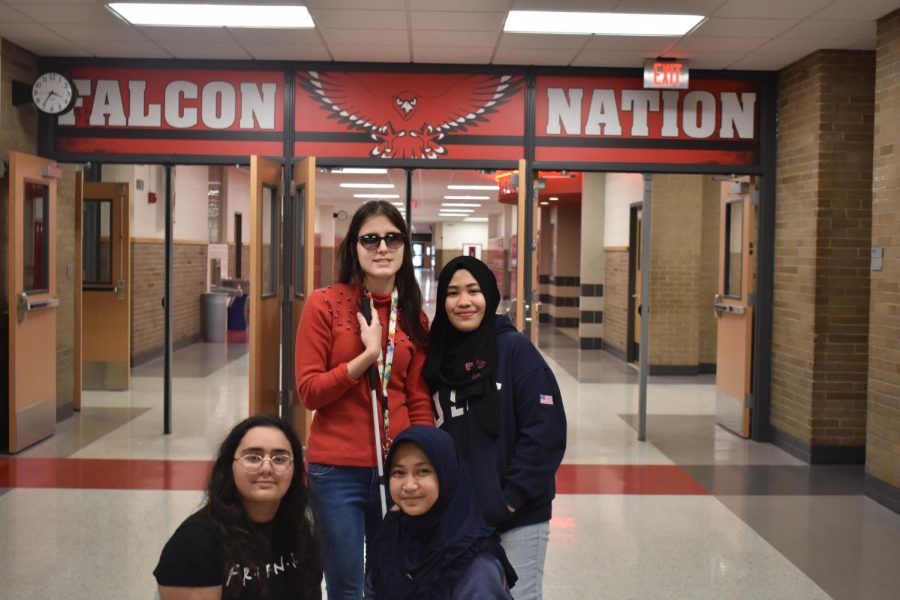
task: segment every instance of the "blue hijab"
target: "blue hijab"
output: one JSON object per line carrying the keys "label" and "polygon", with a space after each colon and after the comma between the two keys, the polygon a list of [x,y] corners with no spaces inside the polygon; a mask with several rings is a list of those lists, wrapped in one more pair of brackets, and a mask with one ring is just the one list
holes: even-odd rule
{"label": "blue hijab", "polygon": [[389,512],[376,536],[370,577],[378,600],[424,599],[433,600],[449,599],[455,585],[475,558],[484,552],[496,556],[505,571],[508,585],[512,586],[517,578],[499,542],[499,535],[486,524],[476,502],[470,481],[450,435],[435,427],[416,425],[405,429],[394,441],[387,455],[385,473],[386,485],[389,485],[390,469],[396,449],[403,443],[414,443],[423,451],[434,467],[439,483],[439,498],[425,515],[411,517],[400,511]]}

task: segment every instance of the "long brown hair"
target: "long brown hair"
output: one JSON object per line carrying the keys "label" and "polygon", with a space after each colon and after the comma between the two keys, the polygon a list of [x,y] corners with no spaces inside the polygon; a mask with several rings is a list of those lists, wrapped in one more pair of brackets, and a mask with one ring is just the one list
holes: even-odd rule
{"label": "long brown hair", "polygon": [[422,294],[415,276],[412,261],[412,250],[409,231],[406,223],[397,208],[388,202],[379,200],[366,202],[356,211],[351,220],[347,234],[341,244],[339,251],[339,281],[344,284],[355,286],[361,285],[364,280],[365,274],[360,266],[357,248],[358,235],[363,224],[370,218],[377,216],[385,216],[404,236],[404,250],[400,268],[396,274],[395,281],[398,293],[399,317],[401,327],[418,346],[424,347],[427,343],[427,333],[422,322]]}

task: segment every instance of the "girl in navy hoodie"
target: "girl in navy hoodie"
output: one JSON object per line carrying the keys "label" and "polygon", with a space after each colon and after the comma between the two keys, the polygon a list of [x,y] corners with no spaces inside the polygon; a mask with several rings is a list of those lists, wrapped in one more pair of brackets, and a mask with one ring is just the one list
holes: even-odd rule
{"label": "girl in navy hoodie", "polygon": [[551,370],[528,338],[516,331],[508,317],[495,314],[501,298],[494,275],[482,261],[463,255],[450,261],[441,272],[438,285],[436,314],[431,328],[424,373],[434,396],[435,425],[451,434],[472,479],[476,496],[488,524],[501,532],[501,542],[520,579],[512,591],[515,600],[542,599],[542,581],[557,468],[561,462],[566,448],[566,419],[558,385]]}
{"label": "girl in navy hoodie", "polygon": [[387,454],[385,474],[395,506],[387,515],[376,536],[366,588],[366,599],[374,600],[512,600],[507,586],[515,584],[516,576],[506,557],[495,530],[487,526],[475,501],[470,482],[450,436],[430,426],[414,425],[400,433]]}

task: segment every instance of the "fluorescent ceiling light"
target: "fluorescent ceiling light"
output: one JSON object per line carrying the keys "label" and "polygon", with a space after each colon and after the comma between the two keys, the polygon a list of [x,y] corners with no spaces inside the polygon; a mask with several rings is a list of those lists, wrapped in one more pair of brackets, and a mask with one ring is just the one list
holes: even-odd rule
{"label": "fluorescent ceiling light", "polygon": [[474,212],[474,209],[453,209],[451,210],[440,210],[438,214],[445,215],[467,215]]}
{"label": "fluorescent ceiling light", "polygon": [[210,4],[155,4],[133,3],[108,3],[108,7],[121,18],[134,25],[161,26],[257,28],[299,29],[316,27],[306,7],[301,6],[232,5]]}
{"label": "fluorescent ceiling light", "polygon": [[338,187],[345,188],[360,188],[383,189],[394,189],[396,185],[392,184],[368,183],[340,183]]}
{"label": "fluorescent ceiling light", "polygon": [[445,195],[444,198],[446,200],[489,200],[492,198],[489,196],[463,195]]}
{"label": "fluorescent ceiling light", "polygon": [[355,198],[370,199],[395,199],[400,197],[399,194],[386,194],[370,193],[372,194],[365,193],[360,194],[354,194],[353,197]]}
{"label": "fluorescent ceiling light", "polygon": [[463,219],[463,221],[472,222],[488,222],[490,218],[486,217],[467,217]]}
{"label": "fluorescent ceiling light", "polygon": [[496,185],[448,185],[447,188],[454,190],[485,190],[496,191],[499,187]]}
{"label": "fluorescent ceiling light", "polygon": [[557,201],[560,199],[556,196],[552,196],[547,199],[550,201]]}
{"label": "fluorescent ceiling light", "polygon": [[467,208],[470,207],[479,208],[483,206],[481,204],[473,203],[447,203],[445,202],[441,204],[441,206],[450,207],[463,207]]}
{"label": "fluorescent ceiling light", "polygon": [[337,174],[385,174],[389,171],[385,168],[335,168],[330,170],[330,173]]}
{"label": "fluorescent ceiling light", "polygon": [[706,17],[699,15],[676,15],[654,14],[531,11],[518,11],[514,10],[509,12],[504,28],[508,32],[554,34],[653,36],[681,36],[690,31]]}

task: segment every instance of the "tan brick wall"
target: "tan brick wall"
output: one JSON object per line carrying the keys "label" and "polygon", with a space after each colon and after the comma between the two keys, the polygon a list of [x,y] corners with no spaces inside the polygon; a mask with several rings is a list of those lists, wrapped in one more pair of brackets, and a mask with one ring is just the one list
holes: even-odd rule
{"label": "tan brick wall", "polygon": [[[160,353],[164,344],[164,325],[161,301],[164,293],[164,243],[160,242],[132,242],[133,297],[132,306],[132,359],[137,360]],[[208,259],[208,246],[204,244],[176,243],[174,245],[173,270],[173,344],[198,336],[201,332],[200,296],[206,289],[206,267]]]}
{"label": "tan brick wall", "polygon": [[878,34],[875,85],[873,208],[872,221],[872,244],[884,248],[884,269],[871,273],[871,285],[868,393],[868,429],[866,452],[867,474],[900,489],[900,350],[900,157],[900,38],[900,10],[878,22]]}
{"label": "tan brick wall", "polygon": [[57,281],[57,294],[61,303],[57,311],[56,336],[56,367],[57,407],[62,408],[61,417],[67,414],[74,397],[74,322],[75,233],[75,181],[76,169],[72,166],[64,166],[64,175],[57,183],[57,253],[56,257]]}
{"label": "tan brick wall", "polygon": [[718,288],[720,213],[720,182],[710,177],[703,177],[701,229],[700,240],[699,284],[698,289],[699,295],[697,300],[699,332],[699,363],[707,365],[715,364],[717,360],[717,321],[712,309],[713,300]]}
{"label": "tan brick wall", "polygon": [[604,307],[604,346],[608,346],[617,353],[624,355],[627,351],[628,299],[628,268],[629,254],[627,250],[605,249]]}
{"label": "tan brick wall", "polygon": [[780,121],[776,215],[772,401],[772,425],[812,446],[863,446],[865,437],[868,307],[868,261],[871,225],[871,182],[874,57],[872,52],[820,51],[784,69],[780,74],[779,107]]}
{"label": "tan brick wall", "polygon": [[701,230],[703,201],[703,175],[654,175],[652,192],[650,278],[650,342],[649,349],[651,366],[697,366],[699,362],[699,310]]}

